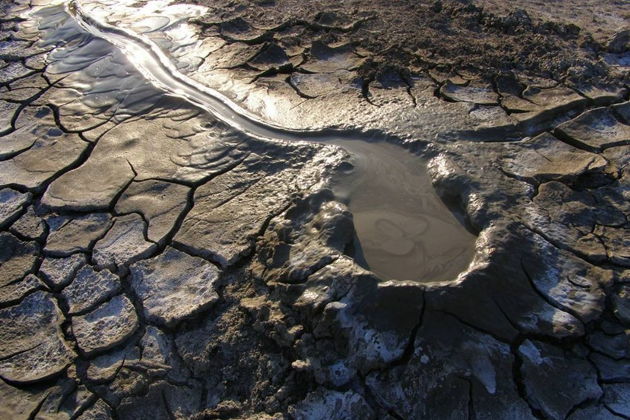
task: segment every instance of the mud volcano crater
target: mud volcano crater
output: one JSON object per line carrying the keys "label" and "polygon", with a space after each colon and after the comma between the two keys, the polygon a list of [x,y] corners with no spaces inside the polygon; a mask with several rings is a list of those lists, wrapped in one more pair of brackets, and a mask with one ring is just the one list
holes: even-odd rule
{"label": "mud volcano crater", "polygon": [[353,216],[356,235],[351,255],[357,263],[373,272],[383,280],[408,280],[420,282],[437,282],[453,280],[466,269],[473,257],[475,237],[453,205],[447,206],[433,188],[424,159],[396,145],[384,142],[371,143],[349,140],[335,143],[351,151],[352,168],[337,178],[334,189],[336,197],[347,205]]}

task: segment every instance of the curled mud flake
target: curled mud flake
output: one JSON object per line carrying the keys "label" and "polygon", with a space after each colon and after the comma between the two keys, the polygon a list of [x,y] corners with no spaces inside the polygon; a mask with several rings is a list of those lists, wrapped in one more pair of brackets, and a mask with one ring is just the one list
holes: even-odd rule
{"label": "curled mud flake", "polygon": [[614,384],[604,385],[605,394],[603,400],[603,402],[609,410],[615,414],[625,417],[623,418],[630,416],[630,384],[624,383],[620,383],[618,384]]}
{"label": "curled mud flake", "polygon": [[449,100],[461,102],[468,102],[481,105],[498,105],[498,95],[490,86],[474,85],[460,86],[448,82],[440,88],[440,93]]}
{"label": "curled mud flake", "polygon": [[613,105],[611,108],[614,113],[619,117],[621,121],[627,123],[625,124],[630,124],[630,101],[626,101],[626,102],[619,104]]}
{"label": "curled mud flake", "polygon": [[[29,107],[22,110],[15,123],[16,130],[3,136],[0,145],[0,157],[4,159],[11,157],[30,148],[39,138],[47,136],[49,130],[57,129],[50,109],[46,108],[31,108]],[[58,134],[54,130],[51,134]],[[9,118],[13,117],[9,114]]]}
{"label": "curled mud flake", "polygon": [[267,71],[271,69],[277,69],[290,65],[289,58],[284,49],[276,43],[270,43],[257,54],[253,59],[249,61],[249,64],[261,71]]}
{"label": "curled mud flake", "polygon": [[172,328],[183,320],[191,317],[207,309],[219,299],[215,289],[215,284],[219,277],[219,271],[214,265],[199,258],[190,256],[173,248],[168,247],[163,253],[154,258],[133,264],[130,268],[132,277],[131,284],[136,294],[142,301],[145,316],[148,321]]}
{"label": "curled mud flake", "polygon": [[624,96],[627,92],[626,88],[614,86],[602,86],[587,84],[579,84],[575,87],[581,94],[592,100],[595,105],[607,105],[622,101]]}
{"label": "curled mud flake", "polygon": [[316,41],[311,44],[310,53],[310,57],[307,61],[299,67],[311,73],[332,73],[341,70],[352,70],[358,68],[365,60],[358,56],[350,45],[345,45],[332,47],[320,41]]}
{"label": "curled mud flake", "polygon": [[10,188],[0,189],[0,229],[6,228],[18,218],[23,211],[24,208],[28,205],[31,198],[31,194],[17,191]]}
{"label": "curled mud flake", "polygon": [[86,263],[86,258],[84,254],[74,254],[64,258],[58,258],[48,257],[43,260],[39,269],[39,273],[42,277],[53,290],[57,290],[64,287],[71,282],[77,271]]}
{"label": "curled mud flake", "polygon": [[104,383],[111,382],[120,372],[123,366],[131,366],[138,362],[140,358],[140,349],[135,345],[131,343],[120,349],[112,350],[104,354],[97,356],[90,360],[85,372],[86,377],[91,381],[95,383]]}
{"label": "curled mud flake", "polygon": [[15,282],[3,287],[0,287],[0,305],[5,306],[18,303],[26,296],[37,291],[46,289],[45,284],[35,276],[30,274],[22,280]]}
{"label": "curled mud flake", "polygon": [[623,358],[630,359],[630,332],[624,330],[613,334],[607,334],[601,331],[597,331],[588,336],[588,342],[591,347],[601,353],[610,357],[618,360]]}
{"label": "curled mud flake", "polygon": [[292,73],[289,79],[290,85],[296,89],[299,95],[310,99],[331,94],[336,94],[341,90],[350,88],[351,77],[350,72],[344,70],[333,73],[319,73],[315,74],[303,73]]}
{"label": "curled mud flake", "polygon": [[594,351],[589,357],[589,358],[595,365],[602,381],[609,382],[625,382],[630,376],[630,364],[628,364],[627,359],[621,359],[617,360]]}
{"label": "curled mud flake", "polygon": [[3,405],[0,408],[0,414],[3,418],[22,419],[28,418],[32,413],[36,413],[38,409],[43,403],[49,394],[47,387],[31,389],[27,391],[15,386],[9,385],[3,381],[0,381],[0,397],[3,401]]}
{"label": "curled mud flake", "polygon": [[1,310],[0,315],[1,322],[0,333],[2,338],[0,372],[2,378],[13,382],[28,383],[46,379],[63,371],[75,357],[74,353],[64,339],[60,327],[63,320],[53,297],[48,293],[41,291],[29,295],[17,305]]}
{"label": "curled mud flake", "polygon": [[240,42],[235,42],[233,43],[228,43],[221,48],[213,52],[205,59],[204,63],[200,66],[199,71],[203,73],[203,72],[216,69],[235,69],[239,67],[244,66],[260,52],[261,48],[260,46],[253,46]]}
{"label": "curled mud flake", "polygon": [[603,227],[598,233],[598,237],[604,244],[609,261],[616,265],[624,267],[630,267],[630,257],[628,236],[627,229],[623,228]]}
{"label": "curled mud flake", "polygon": [[530,101],[526,100],[514,95],[509,94],[501,96],[500,102],[501,106],[506,110],[511,113],[517,114],[513,117],[517,118],[522,119],[518,114],[524,114],[530,113],[527,117],[531,117],[532,113],[534,114],[541,111],[542,107]]}
{"label": "curled mud flake", "polygon": [[11,90],[0,94],[0,98],[12,102],[20,102],[24,104],[27,104],[35,100],[47,90],[49,86],[47,81],[43,78],[41,74],[35,74],[35,75],[25,78],[11,84]]}
{"label": "curled mud flake", "polygon": [[85,385],[81,384],[73,377],[74,371],[74,366],[67,369],[70,373],[69,377],[62,377],[51,387],[47,391],[47,397],[43,403],[34,414],[38,417],[44,418],[59,417],[72,418],[77,416],[93,403],[95,396]]}
{"label": "curled mud flake", "polygon": [[11,231],[16,233],[21,236],[33,240],[42,240],[47,232],[45,223],[42,218],[38,217],[33,207],[31,205],[27,210],[11,227]]}
{"label": "curled mud flake", "polygon": [[118,278],[106,269],[96,273],[92,267],[85,266],[78,271],[70,285],[64,288],[61,294],[67,305],[68,310],[68,314],[74,314],[93,309],[98,304],[106,300],[118,292],[120,288],[120,282]]}
{"label": "curled mud flake", "polygon": [[24,242],[9,233],[3,232],[0,235],[0,286],[7,286],[22,278],[34,269],[37,261],[37,256],[40,251],[39,246],[34,242]]}
{"label": "curled mud flake", "polygon": [[599,155],[576,148],[565,143],[548,133],[543,134],[519,143],[519,148],[512,153],[506,153],[503,166],[504,170],[529,182],[548,180],[562,180],[573,181],[579,176],[590,173],[603,172],[607,164],[606,160]]}
{"label": "curled mud flake", "polygon": [[[112,224],[112,217],[107,213],[92,213],[84,216],[79,216],[74,218],[62,216],[51,217],[46,220],[50,230],[44,251],[49,255],[59,257],[67,257],[78,252],[85,252],[90,250],[96,241],[104,235]],[[53,275],[60,281],[65,282],[67,278],[65,274],[57,276],[59,272],[57,268],[53,268]],[[66,270],[62,268],[65,263],[60,263],[59,270]],[[74,258],[81,259],[80,255],[75,255]]]}
{"label": "curled mud flake", "polygon": [[142,349],[141,359],[138,363],[157,372],[165,373],[169,379],[175,382],[182,382],[188,379],[189,372],[182,362],[177,352],[173,338],[154,326],[147,326],[143,337],[140,342]]}
{"label": "curled mud flake", "polygon": [[138,318],[133,305],[127,297],[123,295],[118,295],[91,312],[81,316],[72,317],[72,330],[82,353],[88,356],[103,352],[117,345],[121,344],[133,334],[139,326]]}
{"label": "curled mud flake", "polygon": [[157,249],[157,244],[146,239],[145,234],[147,227],[143,217],[135,213],[124,216],[120,216],[115,218],[112,226],[104,237],[94,244],[93,255],[93,260],[98,268],[122,269],[132,263],[149,256]]}
{"label": "curled mud flake", "polygon": [[0,74],[0,84],[6,84],[27,76],[35,72],[34,71],[24,66],[19,62],[11,62],[7,67],[3,68]]}
{"label": "curled mud flake", "polygon": [[82,413],[76,418],[79,420],[108,420],[112,418],[112,411],[109,405],[99,398],[94,404]]}
{"label": "curled mud flake", "polygon": [[584,113],[572,120],[562,124],[556,128],[555,133],[563,140],[578,147],[595,152],[611,147],[630,144],[630,126],[619,121],[609,108],[597,108]]}
{"label": "curled mud flake", "polygon": [[578,94],[577,92],[572,89],[563,86],[551,87],[540,87],[528,86],[522,93],[523,98],[544,108],[556,108],[571,104],[575,106],[579,103],[586,103],[587,99]]}
{"label": "curled mud flake", "polygon": [[246,42],[255,40],[264,34],[264,30],[256,28],[243,18],[236,18],[220,23],[218,26],[222,35],[234,41],[242,41]]}
{"label": "curled mud flake", "polygon": [[157,381],[148,387],[148,391],[146,395],[138,396],[130,396],[122,400],[116,412],[123,418],[141,418],[145,416],[150,416],[154,418],[190,418],[199,411],[203,391],[193,383],[185,385],[174,385],[164,381]]}

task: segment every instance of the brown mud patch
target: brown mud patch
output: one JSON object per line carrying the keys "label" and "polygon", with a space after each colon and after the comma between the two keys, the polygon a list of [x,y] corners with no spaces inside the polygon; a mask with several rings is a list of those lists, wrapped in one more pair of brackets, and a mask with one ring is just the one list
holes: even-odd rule
{"label": "brown mud patch", "polygon": [[[194,0],[210,8],[209,12],[197,22],[206,28],[218,25],[223,35],[234,35],[234,39],[250,41],[276,38],[275,33],[282,34],[283,43],[291,43],[295,47],[309,48],[317,40],[329,45],[352,44],[366,59],[359,73],[370,80],[390,66],[399,67],[409,74],[433,69],[438,79],[441,74],[480,75],[490,79],[499,74],[510,72],[560,81],[600,83],[604,82],[627,83],[627,75],[611,68],[604,58],[608,52],[622,53],[627,50],[627,43],[620,31],[627,25],[630,7],[622,2],[610,0],[594,4],[588,0],[564,5],[559,2],[544,3],[524,0],[507,4],[490,1],[376,1],[354,0],[341,3],[330,0],[303,2],[295,0],[233,1]],[[599,25],[603,18],[607,20],[607,25]]]}

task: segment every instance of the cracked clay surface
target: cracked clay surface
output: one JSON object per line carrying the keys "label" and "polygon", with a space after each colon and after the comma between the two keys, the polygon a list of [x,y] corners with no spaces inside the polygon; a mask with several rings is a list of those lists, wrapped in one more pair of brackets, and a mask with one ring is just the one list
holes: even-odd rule
{"label": "cracked clay surface", "polygon": [[[593,22],[609,19],[611,25],[595,31],[580,11],[573,25],[561,5],[545,11],[533,1],[516,10],[492,1],[401,2],[393,6],[359,0],[343,5],[322,0],[314,7],[288,0],[194,2],[86,0],[76,3],[19,0],[0,4],[0,415],[9,419],[630,419],[630,116],[628,6],[622,2],[583,3],[598,10]],[[413,22],[426,22],[421,37],[408,44]],[[206,92],[207,103],[176,86]]]}

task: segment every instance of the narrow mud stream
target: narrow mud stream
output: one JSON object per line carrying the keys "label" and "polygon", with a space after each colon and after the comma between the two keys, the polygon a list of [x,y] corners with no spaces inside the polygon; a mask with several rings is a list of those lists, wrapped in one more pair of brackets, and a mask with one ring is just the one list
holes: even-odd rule
{"label": "narrow mud stream", "polygon": [[[205,110],[221,121],[249,136],[267,140],[304,141],[338,145],[351,154],[354,167],[350,172],[339,176],[335,183],[334,190],[339,200],[346,203],[353,214],[358,240],[355,259],[383,279],[410,280],[424,282],[454,280],[458,273],[466,269],[472,258],[475,238],[457,219],[436,194],[426,173],[426,164],[417,156],[398,146],[383,142],[374,142],[355,134],[332,130],[311,131],[287,129],[261,120],[222,94],[199,83],[179,72],[167,56],[151,41],[130,31],[105,24],[88,16],[76,1],[67,4],[67,11],[86,33],[80,36],[91,36],[102,39],[120,49],[139,72],[157,88],[169,95],[179,97]],[[86,53],[96,55],[101,52],[92,50]],[[39,15],[46,21],[45,9]],[[58,19],[57,9],[54,19]]]}

